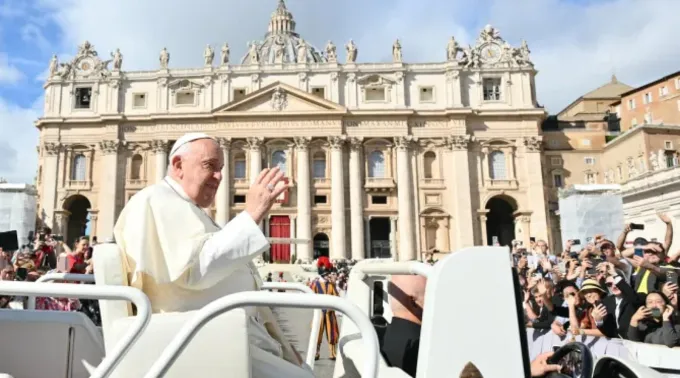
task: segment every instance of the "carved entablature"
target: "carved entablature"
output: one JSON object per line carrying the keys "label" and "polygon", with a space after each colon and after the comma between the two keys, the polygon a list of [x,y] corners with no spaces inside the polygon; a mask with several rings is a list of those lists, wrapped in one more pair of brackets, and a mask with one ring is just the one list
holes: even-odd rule
{"label": "carved entablature", "polygon": [[406,150],[410,148],[417,139],[410,135],[407,136],[397,137],[394,138],[394,142],[397,149],[402,150]]}
{"label": "carved entablature", "polygon": [[470,144],[475,140],[474,136],[468,135],[451,135],[446,138],[447,147],[454,151],[467,150]]}
{"label": "carved entablature", "polygon": [[55,156],[59,154],[59,153],[62,149],[63,148],[61,144],[57,142],[50,142],[48,143],[44,143],[43,148],[43,150],[47,156]]}
{"label": "carved entablature", "polygon": [[360,151],[363,147],[364,138],[362,137],[352,137],[348,139],[348,142],[352,151]]}
{"label": "carved entablature", "polygon": [[200,93],[200,91],[205,87],[204,82],[188,79],[176,79],[168,83],[168,86],[173,94],[179,91],[185,92],[184,91],[188,92],[192,91],[196,93]]}
{"label": "carved entablature", "polygon": [[99,149],[105,154],[114,154],[118,153],[119,148],[123,145],[123,147],[127,143],[116,140],[105,140],[99,142]]}
{"label": "carved entablature", "polygon": [[526,137],[523,142],[527,152],[540,152],[542,147],[542,136],[534,136],[532,137]]}

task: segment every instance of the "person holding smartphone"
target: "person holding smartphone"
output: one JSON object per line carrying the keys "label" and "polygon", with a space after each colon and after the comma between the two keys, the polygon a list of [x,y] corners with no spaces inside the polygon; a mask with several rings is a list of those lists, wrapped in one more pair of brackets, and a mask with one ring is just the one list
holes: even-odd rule
{"label": "person holding smartphone", "polygon": [[74,273],[85,274],[87,269],[88,264],[85,261],[85,256],[88,250],[89,246],[89,242],[88,238],[83,236],[79,238],[75,245],[75,249],[71,250],[69,246],[65,243],[61,242],[60,243],[66,252],[67,265],[66,269],[68,273]]}
{"label": "person holding smartphone", "polygon": [[642,342],[652,344],[665,345],[669,347],[674,347],[679,345],[680,337],[680,326],[675,324],[676,322],[673,316],[674,310],[668,298],[662,292],[654,291],[647,294],[645,301],[645,306],[641,306],[633,316],[628,331],[628,337],[630,341]]}

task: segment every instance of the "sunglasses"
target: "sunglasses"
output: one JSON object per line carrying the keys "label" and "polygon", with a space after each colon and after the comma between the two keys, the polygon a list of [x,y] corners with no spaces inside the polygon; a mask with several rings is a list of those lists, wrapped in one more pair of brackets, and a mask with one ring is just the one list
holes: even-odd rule
{"label": "sunglasses", "polygon": [[609,287],[613,287],[614,285],[614,283],[612,282],[606,282],[606,286]]}

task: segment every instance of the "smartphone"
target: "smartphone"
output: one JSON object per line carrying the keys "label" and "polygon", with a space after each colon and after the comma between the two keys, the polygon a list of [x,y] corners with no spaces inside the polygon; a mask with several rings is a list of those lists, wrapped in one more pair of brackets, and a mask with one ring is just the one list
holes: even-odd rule
{"label": "smartphone", "polygon": [[596,308],[600,305],[602,305],[602,302],[599,300],[597,300],[593,305],[594,308]]}
{"label": "smartphone", "polygon": [[574,239],[573,241],[572,239],[572,244],[577,245],[581,245],[581,243],[580,239]]}
{"label": "smartphone", "polygon": [[52,238],[53,240],[58,241],[62,241],[64,240],[63,235],[53,235]]}
{"label": "smartphone", "polygon": [[28,270],[25,268],[17,268],[16,271],[15,276],[17,281],[25,281],[27,278]]}
{"label": "smartphone", "polygon": [[666,272],[666,281],[670,283],[678,284],[678,273],[674,270],[670,270]]}
{"label": "smartphone", "polygon": [[632,223],[630,225],[630,229],[633,230],[644,230],[644,224],[640,224]]}
{"label": "smartphone", "polygon": [[634,250],[634,255],[636,256],[643,257],[644,255],[643,249],[641,248],[637,248],[637,246]]}
{"label": "smartphone", "polygon": [[652,308],[650,310],[652,317],[657,318],[661,318],[662,314],[661,310],[657,308]]}
{"label": "smartphone", "polygon": [[554,345],[552,348],[553,353],[557,352],[557,350],[558,350],[562,347],[558,345]]}
{"label": "smartphone", "polygon": [[41,242],[44,242],[45,240],[45,234],[41,233],[39,235],[39,239],[37,239]]}

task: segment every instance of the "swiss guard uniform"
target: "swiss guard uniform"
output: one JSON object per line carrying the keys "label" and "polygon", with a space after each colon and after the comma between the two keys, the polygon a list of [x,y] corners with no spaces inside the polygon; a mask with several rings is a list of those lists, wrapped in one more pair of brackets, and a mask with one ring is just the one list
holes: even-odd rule
{"label": "swiss guard uniform", "polygon": [[[330,359],[335,361],[336,357],[337,344],[339,336],[339,332],[337,320],[334,310],[322,310],[322,319],[317,342],[316,355],[316,360],[319,360],[319,351],[321,344],[324,331],[325,330],[330,352]],[[313,291],[317,294],[321,294],[338,296],[338,293],[334,283],[330,282],[327,278],[327,275],[331,272],[321,267],[319,270],[320,277],[316,278],[310,285]]]}

